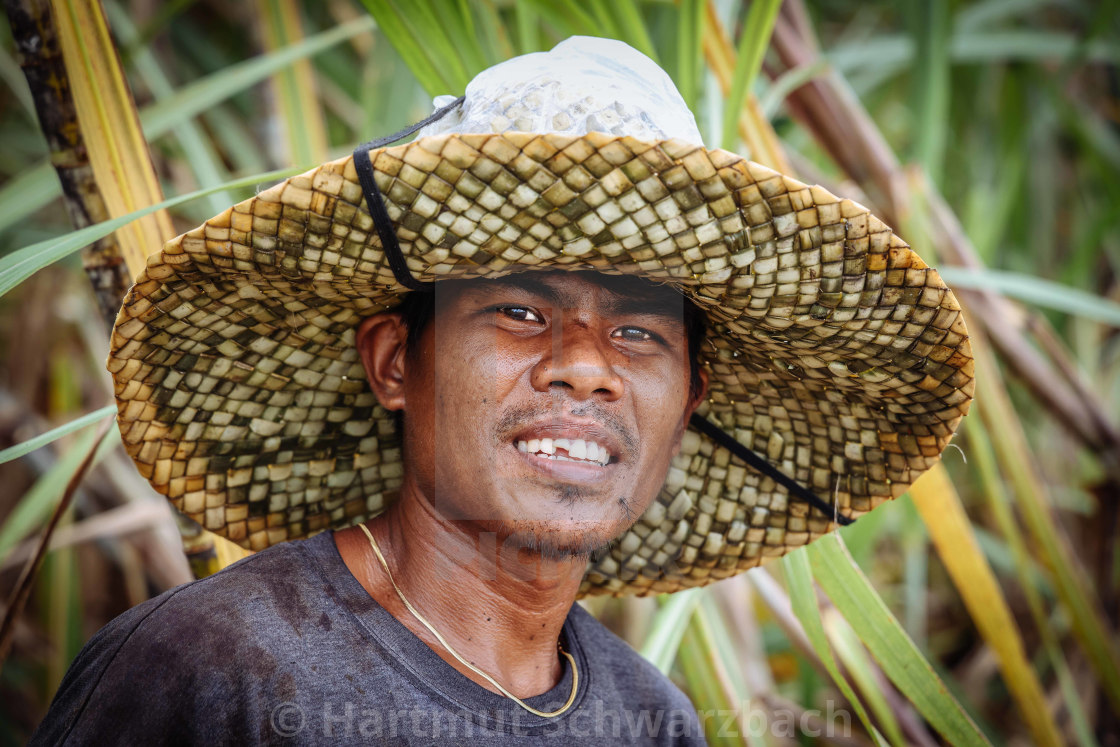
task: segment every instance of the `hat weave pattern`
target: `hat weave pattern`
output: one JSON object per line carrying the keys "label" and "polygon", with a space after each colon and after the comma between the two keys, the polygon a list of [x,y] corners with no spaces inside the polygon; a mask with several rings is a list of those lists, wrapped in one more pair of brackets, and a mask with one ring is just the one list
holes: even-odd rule
{"label": "hat weave pattern", "polygon": [[[419,281],[504,274],[521,268],[592,269],[673,284],[708,314],[710,330],[701,355],[712,382],[701,413],[832,504],[836,513],[855,517],[900,494],[938,459],[972,400],[973,362],[960,306],[937,274],[867,209],[728,153],[674,140],[650,142],[615,136],[507,133],[438,135],[370,152],[375,174],[409,267]],[[126,298],[114,330],[108,366],[114,377],[123,442],[142,473],[182,511],[210,529],[254,550],[375,516],[394,499],[402,479],[401,448],[391,420],[370,392],[353,341],[359,320],[397,305],[404,290],[393,277],[366,209],[351,157],[286,180],[173,240],[152,258]],[[589,566],[580,595],[656,593],[703,585],[786,553],[835,528],[834,521],[690,430],[656,501],[631,529]]]}

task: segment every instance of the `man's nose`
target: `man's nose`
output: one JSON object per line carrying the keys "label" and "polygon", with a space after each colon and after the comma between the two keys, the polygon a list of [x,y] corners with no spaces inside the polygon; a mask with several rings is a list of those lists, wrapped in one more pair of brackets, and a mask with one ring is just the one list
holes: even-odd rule
{"label": "man's nose", "polygon": [[576,322],[564,323],[558,319],[551,342],[551,347],[534,368],[531,378],[532,387],[544,393],[553,389],[567,389],[576,400],[586,400],[597,396],[608,402],[618,399],[623,393],[623,381],[616,371],[614,366],[624,361],[614,359],[622,357],[621,353],[613,348],[606,339],[600,339],[602,333],[593,325],[589,326]]}

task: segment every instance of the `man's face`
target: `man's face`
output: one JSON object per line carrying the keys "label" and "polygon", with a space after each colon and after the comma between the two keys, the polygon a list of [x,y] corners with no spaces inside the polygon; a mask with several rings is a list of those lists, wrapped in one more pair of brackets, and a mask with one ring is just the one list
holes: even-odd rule
{"label": "man's face", "polygon": [[[673,290],[630,279],[561,271],[523,273],[501,279],[437,283],[436,312],[413,355],[400,354],[399,398],[386,397],[371,380],[384,405],[404,412],[406,489],[413,487],[445,518],[469,521],[505,540],[552,555],[586,555],[624,532],[657,496],[690,414],[704,392],[689,398],[690,369],[682,297]],[[359,333],[359,346],[366,358],[367,338]]]}

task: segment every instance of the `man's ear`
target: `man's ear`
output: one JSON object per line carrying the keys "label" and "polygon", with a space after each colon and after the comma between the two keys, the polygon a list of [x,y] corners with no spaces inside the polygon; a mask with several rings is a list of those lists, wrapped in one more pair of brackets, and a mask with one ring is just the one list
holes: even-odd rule
{"label": "man's ear", "polygon": [[686,413],[687,417],[691,417],[692,413],[696,410],[700,403],[703,402],[708,393],[709,379],[708,371],[700,366],[698,373],[700,380],[700,385],[697,389],[695,395],[691,397],[686,408]]}
{"label": "man's ear", "polygon": [[690,396],[689,400],[686,405],[674,448],[674,453],[679,453],[684,432],[687,430],[692,415],[707,395],[709,383],[709,376],[708,371],[701,367],[698,372],[700,380],[700,385],[693,396]]}
{"label": "man's ear", "polygon": [[356,347],[364,367],[370,387],[382,406],[389,411],[403,410],[405,406],[404,380],[406,364],[407,327],[400,313],[390,311],[379,313],[363,320],[356,330]]}

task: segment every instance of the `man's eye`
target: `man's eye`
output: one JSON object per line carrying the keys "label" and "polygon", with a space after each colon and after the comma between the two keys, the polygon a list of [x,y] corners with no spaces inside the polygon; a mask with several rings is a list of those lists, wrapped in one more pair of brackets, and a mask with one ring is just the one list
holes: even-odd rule
{"label": "man's eye", "polygon": [[622,340],[634,342],[647,341],[655,339],[654,334],[642,328],[631,326],[624,326],[614,330],[611,336]]}
{"label": "man's eye", "polygon": [[495,310],[509,318],[521,321],[538,322],[543,322],[543,318],[541,314],[535,310],[529,307],[511,305],[509,306],[499,306]]}

